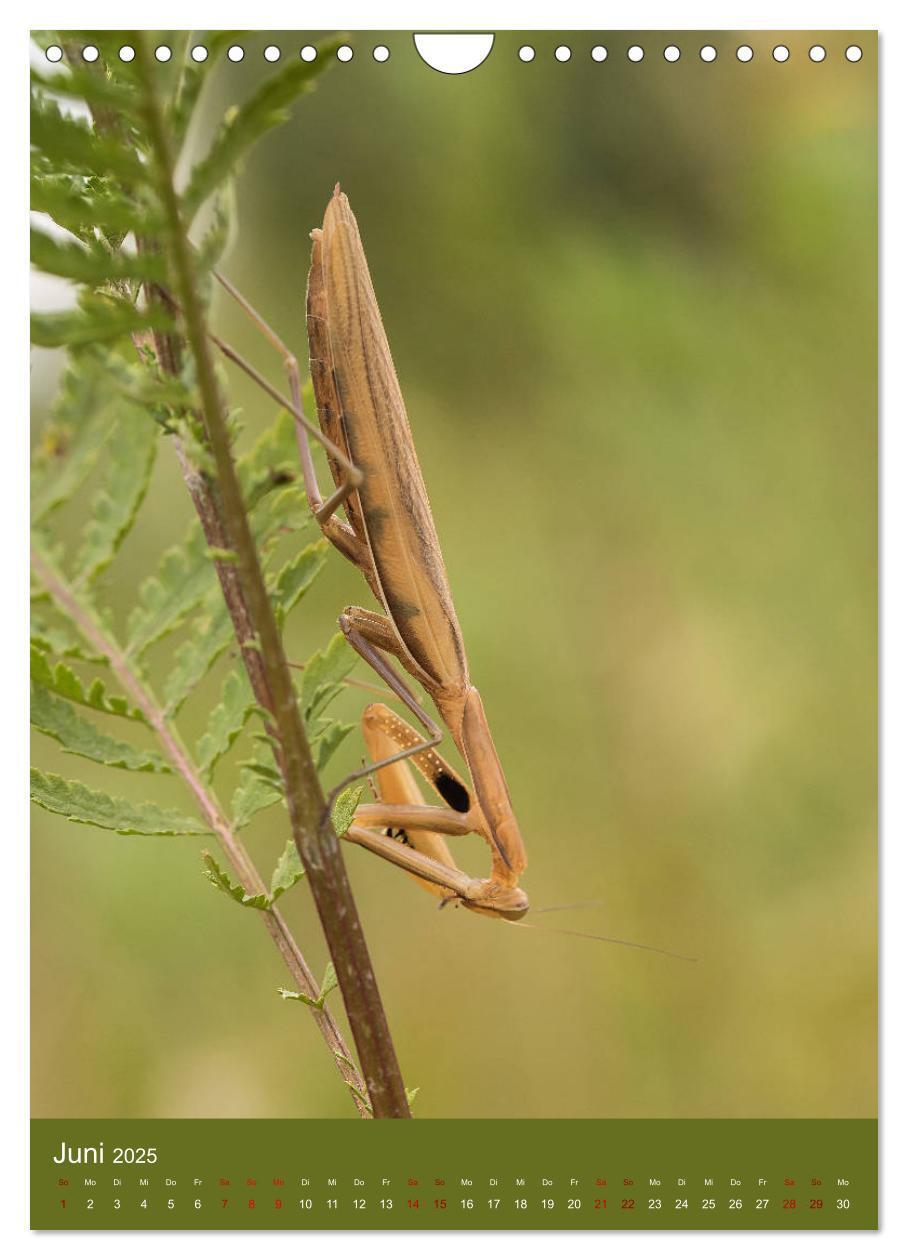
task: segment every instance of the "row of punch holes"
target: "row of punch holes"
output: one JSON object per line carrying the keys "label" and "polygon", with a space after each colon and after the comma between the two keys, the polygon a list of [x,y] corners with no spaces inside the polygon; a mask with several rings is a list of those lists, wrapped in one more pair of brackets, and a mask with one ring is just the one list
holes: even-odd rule
{"label": "row of punch holes", "polygon": [[[738,62],[747,63],[755,59],[754,47],[744,44],[737,47],[735,54]],[[662,49],[662,57],[671,64],[680,60],[682,54],[679,46],[669,44]],[[816,43],[808,49],[808,58],[815,63],[823,62],[827,56],[827,48]],[[717,60],[718,52],[714,45],[706,44],[701,47],[698,54],[701,61],[711,63]],[[563,63],[572,59],[574,49],[566,45],[558,45],[553,52],[554,59]],[[779,63],[788,61],[791,54],[787,45],[779,44],[772,48],[772,59]],[[518,50],[518,58],[526,64],[535,60],[538,51],[531,45],[522,45]],[[626,50],[626,58],[634,63],[644,61],[645,51],[641,45],[631,45]],[[374,61],[381,63],[387,62],[391,54],[387,46],[379,44],[371,48]],[[855,63],[861,60],[863,53],[859,45],[849,45],[843,50],[846,61]],[[589,52],[592,60],[600,63],[607,60],[610,51],[603,45],[594,45]],[[282,50],[275,45],[267,45],[263,52],[264,61],[275,63],[281,59]],[[226,52],[227,59],[235,63],[243,61],[246,50],[240,45],[232,45]],[[336,58],[344,64],[353,60],[354,50],[348,45],[341,45],[336,50]],[[97,46],[87,45],[81,51],[82,59],[89,63],[98,60],[100,54]],[[203,62],[209,57],[208,49],[203,45],[196,45],[189,52],[195,62]],[[154,51],[158,62],[168,62],[173,52],[168,45],[160,45]],[[46,56],[52,63],[63,60],[63,51],[59,46],[51,45],[46,50]],[[310,62],[316,59],[318,51],[313,45],[306,45],[300,51],[301,60]],[[125,44],[117,53],[122,62],[131,62],[135,56],[135,49]]]}

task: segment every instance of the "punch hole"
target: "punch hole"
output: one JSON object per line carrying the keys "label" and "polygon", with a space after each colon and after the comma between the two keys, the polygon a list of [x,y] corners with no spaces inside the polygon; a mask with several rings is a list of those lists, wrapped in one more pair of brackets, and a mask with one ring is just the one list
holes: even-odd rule
{"label": "punch hole", "polygon": [[665,60],[670,63],[675,63],[680,59],[681,51],[679,47],[675,45],[668,45],[663,51],[663,55]]}
{"label": "punch hole", "polygon": [[715,47],[711,45],[705,45],[700,50],[700,59],[706,63],[711,63],[715,61],[717,57],[717,51]]}
{"label": "punch hole", "polygon": [[850,62],[855,63],[861,60],[863,54],[860,46],[854,45],[846,47],[845,54],[846,59]]}
{"label": "punch hole", "polygon": [[737,48],[736,52],[736,56],[739,61],[743,63],[750,62],[754,56],[754,51],[752,47],[748,45],[742,45]]}
{"label": "punch hole", "polygon": [[313,46],[309,45],[302,48],[300,54],[301,59],[305,62],[311,62],[315,60],[317,55],[317,49]]}
{"label": "punch hole", "polygon": [[562,63],[569,61],[573,52],[567,45],[561,45],[555,48],[554,55],[556,60]]}
{"label": "punch hole", "polygon": [[227,55],[228,59],[234,63],[239,63],[244,59],[245,52],[242,46],[234,45],[228,48]]}
{"label": "punch hole", "polygon": [[192,48],[190,55],[193,61],[197,63],[202,63],[207,60],[208,54],[208,48],[202,45],[197,45]]}
{"label": "punch hole", "polygon": [[790,53],[788,47],[784,45],[779,45],[773,48],[772,53],[773,58],[776,62],[783,63],[789,59]]}
{"label": "punch hole", "polygon": [[165,45],[160,45],[155,48],[154,55],[159,62],[165,63],[170,61],[172,54],[170,47]]}
{"label": "punch hole", "polygon": [[93,63],[97,61],[99,56],[99,51],[97,47],[93,45],[88,45],[83,48],[81,54],[83,60],[89,63]]}
{"label": "punch hole", "polygon": [[123,45],[118,51],[118,57],[123,62],[128,63],[134,60],[135,56],[135,49],[129,45]]}
{"label": "punch hole", "polygon": [[343,63],[347,63],[351,61],[354,55],[353,50],[349,45],[341,45],[337,50],[337,59]]}
{"label": "punch hole", "polygon": [[822,62],[826,56],[826,51],[824,47],[819,45],[815,45],[810,48],[808,53],[810,60],[816,63]]}
{"label": "punch hole", "polygon": [[375,61],[381,63],[387,62],[390,56],[390,51],[386,45],[377,45],[373,50],[372,54]]}
{"label": "punch hole", "polygon": [[608,54],[607,47],[598,44],[591,49],[591,57],[593,61],[599,63],[604,62],[607,58]]}
{"label": "punch hole", "polygon": [[536,54],[534,47],[527,45],[519,47],[518,56],[521,61],[525,63],[528,63],[534,60]]}
{"label": "punch hole", "polygon": [[269,45],[264,50],[264,59],[271,63],[277,62],[280,59],[281,53],[280,49],[274,45]]}
{"label": "punch hole", "polygon": [[644,58],[644,49],[638,45],[633,45],[628,48],[627,55],[628,59],[635,63],[641,62]]}
{"label": "punch hole", "polygon": [[413,37],[418,54],[427,65],[441,73],[450,74],[463,74],[475,69],[488,58],[494,43],[495,34],[416,33]]}
{"label": "punch hole", "polygon": [[46,49],[45,54],[47,60],[53,63],[57,63],[61,61],[63,56],[63,51],[61,47],[56,45],[51,45]]}

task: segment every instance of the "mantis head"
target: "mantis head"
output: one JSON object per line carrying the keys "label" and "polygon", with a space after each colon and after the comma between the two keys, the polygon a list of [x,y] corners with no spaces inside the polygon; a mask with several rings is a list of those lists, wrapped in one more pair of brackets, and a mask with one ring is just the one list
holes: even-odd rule
{"label": "mantis head", "polygon": [[529,900],[525,892],[518,887],[505,887],[491,880],[477,881],[476,891],[471,890],[469,897],[461,897],[459,902],[472,912],[513,921],[520,920],[529,910]]}

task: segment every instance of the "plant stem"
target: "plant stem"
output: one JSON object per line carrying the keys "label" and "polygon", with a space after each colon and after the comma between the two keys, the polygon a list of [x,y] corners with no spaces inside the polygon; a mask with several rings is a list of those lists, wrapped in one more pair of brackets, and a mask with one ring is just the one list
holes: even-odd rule
{"label": "plant stem", "polygon": [[[245,892],[256,896],[269,890],[238,835],[232,830],[212,791],[207,787],[163,709],[145,684],[137,677],[120,645],[94,619],[65,580],[40,553],[32,552],[32,565],[44,588],[79,628],[83,636],[109,663],[112,672],[143,714],[156,735],[170,763],[186,784],[196,801],[205,820],[218,839]],[[298,989],[314,999],[318,997],[320,988],[286,922],[276,908],[257,911]],[[309,1008],[362,1117],[370,1119],[371,1113],[364,1103],[365,1085],[352,1063],[350,1053],[340,1029],[329,1010]]]}
{"label": "plant stem", "polygon": [[173,182],[173,162],[167,130],[154,85],[154,65],[147,38],[138,32],[137,65],[152,152],[159,173],[159,192],[168,223],[175,288],[183,315],[188,343],[194,359],[206,432],[215,463],[220,504],[243,595],[256,633],[256,651],[262,662],[270,700],[268,706],[280,741],[277,756],[284,781],[293,837],[303,863],[338,979],[375,1118],[409,1118],[410,1113],[401,1074],[349,882],[304,730],[295,692],[249,524],[230,449],[229,437],[217,384],[186,226]]}

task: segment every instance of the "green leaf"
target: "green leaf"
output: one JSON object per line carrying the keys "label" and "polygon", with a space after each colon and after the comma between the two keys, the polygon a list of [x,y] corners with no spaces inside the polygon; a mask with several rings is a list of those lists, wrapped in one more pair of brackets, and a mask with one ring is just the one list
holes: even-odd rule
{"label": "green leaf", "polygon": [[328,961],[318,997],[314,999],[301,992],[279,988],[278,992],[283,1000],[293,1000],[298,1001],[314,1009],[323,1010],[327,999],[331,992],[339,986],[333,964]]}
{"label": "green leaf", "polygon": [[127,335],[152,329],[170,331],[174,328],[173,320],[160,305],[145,309],[138,309],[127,301],[109,296],[88,295],[81,298],[79,309],[46,313],[33,313],[31,317],[31,339],[34,344],[45,347],[69,346],[73,348],[118,340]]}
{"label": "green leaf", "polygon": [[98,67],[82,67],[77,64],[68,64],[64,72],[59,70],[46,74],[32,67],[30,78],[33,85],[53,94],[87,102],[102,109],[113,110],[128,116],[134,115],[136,111],[136,94],[133,85],[99,71]]}
{"label": "green leaf", "polygon": [[205,62],[197,63],[188,57],[184,57],[179,81],[168,116],[171,134],[176,146],[182,144],[191,120],[201,92],[209,72],[221,59],[220,55],[228,46],[236,41],[241,32],[228,30],[207,32],[205,44],[209,54]]}
{"label": "green leaf", "polygon": [[356,809],[364,792],[365,784],[353,784],[340,794],[334,803],[332,810],[332,822],[335,833],[340,839],[344,836],[353,822]]}
{"label": "green leaf", "polygon": [[248,718],[257,706],[245,673],[237,669],[227,675],[223,685],[220,702],[211,713],[206,731],[199,740],[197,747],[197,761],[202,774],[210,780],[217,761],[228,751],[240,734]]}
{"label": "green leaf", "polygon": [[340,685],[352,667],[354,660],[353,652],[341,633],[336,633],[323,650],[315,652],[305,664],[302,678],[301,697],[304,719],[308,725],[340,690]]}
{"label": "green leaf", "polygon": [[197,248],[197,264],[200,271],[204,274],[216,266],[224,255],[230,251],[237,237],[237,210],[234,184],[233,180],[227,180],[216,192],[212,201],[210,218]]}
{"label": "green leaf", "polygon": [[260,552],[267,553],[278,542],[299,531],[310,528],[313,519],[303,492],[298,486],[271,487],[276,492],[271,492],[263,487],[263,495],[250,514],[250,524]]}
{"label": "green leaf", "polygon": [[418,1087],[406,1088],[405,1089],[408,1105],[412,1105],[420,1091],[421,1087],[417,1086]]}
{"label": "green leaf", "polygon": [[79,677],[63,661],[52,666],[40,649],[31,645],[31,677],[36,682],[66,699],[101,712],[146,723],[145,714],[122,697],[108,695],[102,679],[94,679],[87,688]]}
{"label": "green leaf", "polygon": [[309,588],[325,564],[328,543],[326,539],[319,539],[302,549],[297,556],[286,563],[278,575],[273,589],[279,612],[279,620],[283,620]]}
{"label": "green leaf", "polygon": [[116,354],[103,354],[102,367],[108,389],[112,386],[118,394],[146,410],[151,410],[155,421],[162,424],[195,406],[197,401],[195,395],[182,379],[161,373],[156,362],[147,349],[144,358],[136,360],[133,347],[133,358],[128,362]]}
{"label": "green leaf", "polygon": [[271,884],[271,897],[272,903],[293,887],[306,876],[294,839],[290,838],[287,842],[272,875]]}
{"label": "green leaf", "polygon": [[56,239],[32,227],[31,232],[31,260],[33,265],[43,272],[84,284],[97,287],[123,280],[164,284],[168,281],[164,257],[153,253],[131,254],[122,250],[112,251],[96,243],[79,244],[74,241]]}
{"label": "green leaf", "polygon": [[150,802],[137,805],[88,788],[82,783],[65,780],[59,776],[31,769],[31,799],[42,808],[65,817],[73,822],[93,826],[123,834],[171,836],[205,834],[209,831],[199,820],[187,817],[174,810],[166,809]]}
{"label": "green leaf", "polygon": [[190,637],[178,647],[174,654],[174,665],[164,684],[163,694],[168,716],[174,716],[190,694],[234,639],[234,630],[219,590],[217,596],[220,606],[204,616],[196,620],[190,630]]}
{"label": "green leaf", "polygon": [[78,635],[77,628],[70,623],[55,624],[33,611],[31,617],[30,642],[45,655],[66,656],[94,663],[107,664],[107,657],[90,648]]}
{"label": "green leaf", "polygon": [[69,173],[59,174],[40,159],[33,162],[31,182],[31,208],[34,212],[47,214],[54,222],[83,240],[91,239],[97,227],[109,239],[119,239],[140,226],[149,237],[160,233],[164,221],[159,211],[123,196],[110,180],[89,179]]}
{"label": "green leaf", "polygon": [[283,794],[280,788],[263,778],[247,766],[241,772],[239,785],[233,796],[231,806],[233,817],[233,829],[239,830],[247,825],[256,814],[282,800]]}
{"label": "green leaf", "polygon": [[316,753],[317,768],[320,773],[324,770],[334,753],[349,733],[354,729],[353,724],[335,720],[327,721],[319,718],[320,728],[314,736],[310,735],[310,743],[314,753]]}
{"label": "green leaf", "polygon": [[339,985],[333,963],[329,960],[327,963],[320,990],[319,999],[323,1004],[330,993],[339,987]]}
{"label": "green leaf", "polygon": [[238,107],[228,111],[205,157],[194,166],[183,199],[185,213],[190,220],[209,195],[232,173],[243,156],[262,135],[286,120],[289,106],[304,92],[309,90],[312,81],[329,61],[341,41],[334,39],[318,45],[318,56],[311,62],[296,61],[264,81],[248,100]]}
{"label": "green leaf", "polygon": [[69,354],[49,423],[42,432],[40,445],[32,457],[31,512],[32,522],[38,523],[69,498],[86,478],[104,449],[115,418],[97,361],[83,352]]}
{"label": "green leaf", "polygon": [[56,103],[39,91],[32,91],[30,141],[33,147],[41,152],[56,169],[67,168],[77,175],[91,174],[103,178],[113,175],[128,186],[143,184],[147,180],[148,171],[133,148],[112,137],[101,136],[94,132],[84,120],[62,112]]}
{"label": "green leaf", "polygon": [[202,854],[206,877],[213,886],[226,894],[239,904],[245,907],[260,910],[268,909],[271,904],[272,900],[267,894],[250,894],[245,892],[241,885],[232,881],[230,877],[219,865],[213,855],[205,850]]}
{"label": "green leaf", "polygon": [[159,431],[145,413],[133,407],[123,406],[121,417],[105,452],[105,471],[103,484],[93,501],[91,515],[84,528],[81,546],[75,561],[76,585],[92,581],[109,565],[132,525],[147,491],[153,467]]}
{"label": "green leaf", "polygon": [[213,568],[207,556],[207,544],[198,522],[193,522],[184,542],[168,550],[161,558],[156,574],[145,580],[140,587],[137,605],[128,621],[128,654],[141,654],[164,636],[178,628],[196,607],[216,589],[221,598]]}
{"label": "green leaf", "polygon": [[294,421],[287,411],[281,410],[272,424],[262,433],[248,453],[237,461],[237,472],[247,506],[253,506],[261,495],[262,487],[268,492],[276,486],[297,479],[299,467],[299,457],[296,441]]}
{"label": "green leaf", "polygon": [[30,719],[32,725],[61,744],[66,752],[89,759],[101,764],[129,770],[158,773],[171,773],[171,766],[155,752],[140,749],[124,741],[108,736],[79,714],[69,702],[53,694],[40,684],[33,681],[31,685]]}

